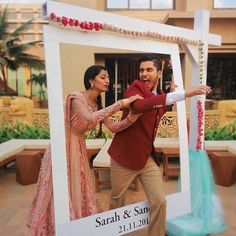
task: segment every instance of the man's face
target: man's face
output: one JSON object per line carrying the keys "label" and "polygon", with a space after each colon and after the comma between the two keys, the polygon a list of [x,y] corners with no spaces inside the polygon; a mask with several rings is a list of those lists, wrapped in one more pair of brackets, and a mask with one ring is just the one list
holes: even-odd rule
{"label": "man's face", "polygon": [[153,61],[145,61],[140,63],[139,75],[140,79],[150,91],[156,90],[159,82],[159,79],[161,75],[161,70],[157,71],[157,68],[154,66]]}

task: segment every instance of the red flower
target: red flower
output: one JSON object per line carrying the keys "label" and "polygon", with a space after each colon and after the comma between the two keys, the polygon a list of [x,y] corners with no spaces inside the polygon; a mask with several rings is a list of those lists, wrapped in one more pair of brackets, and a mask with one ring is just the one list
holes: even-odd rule
{"label": "red flower", "polygon": [[83,22],[82,21],[79,25],[81,29],[85,29],[85,23]]}
{"label": "red flower", "polygon": [[70,18],[69,21],[69,25],[72,26],[74,25],[74,20]]}
{"label": "red flower", "polygon": [[55,13],[51,13],[50,16],[51,20],[54,20],[56,17]]}
{"label": "red flower", "polygon": [[94,26],[94,23],[90,22],[88,23],[89,25],[89,30],[93,30]]}
{"label": "red flower", "polygon": [[78,20],[74,20],[74,25],[76,28],[79,24],[79,21]]}
{"label": "red flower", "polygon": [[61,23],[65,26],[68,24],[68,18],[63,16],[62,19]]}
{"label": "red flower", "polygon": [[89,24],[86,20],[84,23],[84,28],[85,30],[89,30],[90,28]]}
{"label": "red flower", "polygon": [[97,31],[99,31],[101,27],[99,23],[95,22],[94,25],[94,29]]}

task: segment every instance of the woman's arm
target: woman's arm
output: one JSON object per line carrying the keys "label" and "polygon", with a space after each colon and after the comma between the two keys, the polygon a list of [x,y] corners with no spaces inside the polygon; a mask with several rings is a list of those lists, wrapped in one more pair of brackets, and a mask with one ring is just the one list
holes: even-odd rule
{"label": "woman's arm", "polygon": [[110,117],[106,118],[103,122],[104,124],[111,132],[116,133],[121,131],[127,128],[135,122],[141,114],[132,114],[134,113],[130,111],[128,115],[125,119],[122,120],[117,122],[113,122]]}
{"label": "woman's arm", "polygon": [[72,114],[74,114],[71,118],[70,122],[73,129],[75,129],[81,132],[84,131],[84,132],[93,128],[101,121],[110,116],[122,108],[122,103],[120,102],[119,101],[110,106],[97,111],[91,113],[88,109],[88,105],[86,100],[81,97],[77,97],[72,99]]}
{"label": "woman's arm", "polygon": [[136,95],[132,96],[129,98],[120,100],[112,105],[109,106],[98,111],[93,112],[91,113],[88,109],[88,105],[86,99],[82,96],[84,95],[80,95],[72,98],[72,104],[71,113],[74,114],[70,119],[70,121],[72,128],[77,130],[80,132],[84,132],[93,128],[97,125],[96,124],[102,121],[108,117],[112,115],[122,108],[124,108],[128,107],[130,103],[131,103],[137,99],[141,99],[141,97]]}

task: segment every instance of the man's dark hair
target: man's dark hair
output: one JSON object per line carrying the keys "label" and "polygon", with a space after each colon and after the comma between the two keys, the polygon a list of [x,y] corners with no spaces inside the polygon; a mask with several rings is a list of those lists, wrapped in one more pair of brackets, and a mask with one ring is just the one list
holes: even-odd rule
{"label": "man's dark hair", "polygon": [[151,61],[152,61],[154,65],[157,69],[158,71],[162,69],[162,64],[160,58],[156,55],[152,55],[146,54],[148,55],[144,55],[139,58],[139,66],[142,62]]}

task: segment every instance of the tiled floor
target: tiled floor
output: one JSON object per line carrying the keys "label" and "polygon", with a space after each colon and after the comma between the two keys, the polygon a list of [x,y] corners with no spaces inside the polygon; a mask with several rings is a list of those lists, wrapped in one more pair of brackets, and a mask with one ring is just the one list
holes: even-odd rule
{"label": "tiled floor", "polygon": [[[10,169],[6,171],[3,171],[0,177],[0,236],[18,236],[25,235],[25,225],[27,212],[31,203],[35,186],[34,184],[32,185],[24,186],[16,183],[15,178],[15,174],[14,169]],[[228,187],[217,186],[218,193],[221,197],[225,212],[225,216],[229,226],[227,231],[218,235],[231,236],[236,236],[236,183],[232,186]],[[141,188],[140,188],[139,192],[129,190],[127,198],[127,203],[133,203],[139,201],[145,200],[145,196]],[[104,190],[101,190],[97,195],[103,209],[106,210],[108,209],[108,204],[110,191],[108,189]],[[166,193],[170,193],[176,191],[176,180],[171,180],[167,183],[165,183],[165,187]],[[146,236],[145,230],[137,231],[129,234],[129,236]]]}

